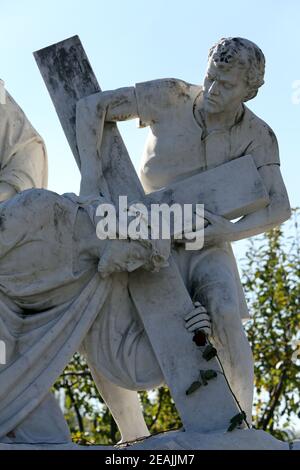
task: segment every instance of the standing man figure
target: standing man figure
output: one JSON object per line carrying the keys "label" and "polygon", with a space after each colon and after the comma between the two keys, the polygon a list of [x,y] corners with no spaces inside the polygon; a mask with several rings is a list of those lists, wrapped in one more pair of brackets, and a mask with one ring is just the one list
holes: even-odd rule
{"label": "standing man figure", "polygon": [[145,191],[150,192],[245,155],[251,155],[268,192],[270,201],[268,206],[244,217],[234,224],[220,216],[206,212],[205,245],[199,252],[185,251],[183,246],[174,247],[173,254],[193,300],[201,302],[211,316],[213,333],[212,339],[217,348],[227,376],[232,388],[247,416],[247,421],[251,421],[253,391],[253,362],[251,350],[240,319],[249,317],[247,308],[230,242],[265,232],[288,219],[290,215],[290,207],[286,190],[280,171],[277,140],[271,128],[243,104],[256,96],[259,88],[264,82],[265,59],[261,50],[251,41],[239,37],[222,39],[209,51],[208,64],[203,86],[193,85],[177,79],[162,79],[138,84],[134,87],[123,88],[93,95],[79,102],[77,112],[88,107],[99,116],[106,112],[106,121],[120,121],[139,117],[141,127],[149,126],[150,130],[142,160],[140,175]]}

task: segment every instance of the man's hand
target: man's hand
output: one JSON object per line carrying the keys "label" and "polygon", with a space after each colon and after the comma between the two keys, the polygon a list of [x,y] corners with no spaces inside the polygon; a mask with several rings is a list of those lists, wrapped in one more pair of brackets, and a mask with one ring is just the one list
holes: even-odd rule
{"label": "man's hand", "polygon": [[98,271],[102,277],[106,277],[116,272],[131,272],[146,264],[149,260],[151,253],[151,249],[147,248],[137,241],[114,239],[116,240],[106,240],[103,242],[105,247],[104,251],[100,258],[98,266]]}
{"label": "man's hand", "polygon": [[[217,215],[205,210],[204,213],[204,246],[209,246],[230,240],[231,236],[234,232],[235,228],[235,224],[221,216]],[[180,245],[191,242],[191,238],[185,238],[183,234],[183,239],[174,239],[174,245]],[[194,228],[194,231],[187,235],[194,234],[194,240],[197,236],[197,232]]]}
{"label": "man's hand", "polygon": [[225,241],[229,241],[235,229],[235,224],[221,216],[217,215],[205,210],[204,214],[205,218],[208,222],[207,226],[204,230],[204,246],[217,244]]}
{"label": "man's hand", "polygon": [[194,332],[200,329],[204,331],[207,336],[211,336],[211,321],[206,309],[198,301],[193,303],[195,307],[193,311],[189,312],[184,318],[186,322],[185,327],[190,332]]}
{"label": "man's hand", "polygon": [[169,240],[164,240],[156,241],[155,246],[144,243],[139,240],[120,240],[116,239],[102,241],[104,246],[104,250],[100,258],[98,266],[98,271],[102,277],[106,277],[115,272],[131,272],[141,267],[148,271],[158,271],[162,268],[168,265],[167,260],[170,253],[170,245]]}

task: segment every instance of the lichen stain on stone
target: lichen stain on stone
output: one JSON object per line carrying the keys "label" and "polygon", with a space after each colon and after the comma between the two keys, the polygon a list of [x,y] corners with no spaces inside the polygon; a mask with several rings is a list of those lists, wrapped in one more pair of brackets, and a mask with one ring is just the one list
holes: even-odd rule
{"label": "lichen stain on stone", "polygon": [[5,229],[5,225],[6,219],[5,215],[0,215],[0,231],[4,231]]}
{"label": "lichen stain on stone", "polygon": [[66,220],[66,214],[63,208],[57,203],[54,204],[53,215],[53,221],[55,228],[55,235],[59,243],[62,243],[62,235],[58,228],[59,226],[59,222],[62,222],[64,225],[67,221]]}

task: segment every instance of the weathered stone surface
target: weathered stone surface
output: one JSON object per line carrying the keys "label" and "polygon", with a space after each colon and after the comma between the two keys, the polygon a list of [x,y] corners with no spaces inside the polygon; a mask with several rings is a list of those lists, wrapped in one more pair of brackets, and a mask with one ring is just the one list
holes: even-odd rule
{"label": "weathered stone surface", "polygon": [[[206,388],[191,396],[186,396],[185,391],[198,375],[202,366],[207,368],[207,362],[202,360],[201,354],[192,342],[191,335],[184,331],[184,315],[193,309],[193,304],[175,265],[171,269],[161,271],[159,275],[145,276],[141,273],[129,280],[129,288],[135,305],[142,320],[166,381],[169,386],[184,425],[188,429],[214,430],[227,428],[230,420],[238,411],[235,401],[225,381],[221,375],[212,383]],[[114,125],[104,126],[101,150],[101,161],[97,162],[97,158],[92,159],[96,151],[96,143],[91,130],[88,135],[90,139],[85,145],[81,145],[77,135],[79,146],[83,150],[81,154],[81,167],[87,163],[88,173],[96,173],[101,167],[113,201],[117,204],[119,195],[127,194],[129,200],[135,200],[138,193],[142,197],[140,183],[136,184],[137,176],[131,164],[127,165],[128,155],[123,143]],[[70,81],[69,58],[67,58],[65,70],[61,62],[57,74],[61,85],[53,84],[52,79],[56,69],[56,56],[61,57],[68,56],[70,49],[76,56],[76,63],[85,62],[85,55],[78,38],[75,37],[35,53],[41,71],[69,139],[74,140],[74,129],[69,132],[69,124],[72,120],[69,114],[65,125],[64,106],[66,102],[75,101],[89,94],[90,87],[85,88],[87,74],[82,84],[75,87],[71,99],[69,90],[74,88]],[[93,114],[87,113],[87,117],[82,124],[85,131],[81,139],[85,139],[89,129],[93,128]],[[166,315],[170,316],[171,327],[162,339],[161,333],[161,324],[165,321]],[[81,82],[80,67],[72,72],[76,75],[75,83]],[[215,359],[210,362],[209,368],[220,369]],[[174,350],[174,341],[178,333],[182,337]],[[87,75],[92,75],[91,81],[95,84],[95,79],[90,68]],[[175,356],[168,353],[173,349]],[[208,394],[210,401],[205,401]],[[71,148],[75,148],[74,141]],[[152,318],[151,312],[156,315]],[[89,181],[89,175],[85,174]],[[126,188],[123,187],[126,180]],[[179,357],[181,362],[179,367]]]}
{"label": "weathered stone surface", "polygon": [[48,179],[48,168],[47,155],[45,145],[41,137],[33,127],[25,114],[12,97],[4,88],[4,83],[0,84],[0,189],[0,202],[13,197],[18,192],[34,187],[38,188],[47,187]]}
{"label": "weathered stone surface", "polygon": [[[4,441],[1,448],[46,448],[78,448],[69,442],[68,431],[54,401],[45,399],[51,386],[75,351],[80,347],[87,356],[97,387],[113,413],[124,440],[148,434],[135,390],[159,385],[164,380],[168,384],[184,425],[184,431],[163,434],[132,445],[131,449],[285,449],[289,446],[260,431],[241,430],[225,433],[231,419],[242,408],[251,420],[253,385],[253,368],[251,351],[240,320],[247,316],[247,309],[230,243],[266,231],[287,219],[290,213],[288,198],[280,172],[277,142],[272,130],[245,106],[244,102],[255,96],[264,76],[264,56],[256,45],[242,38],[222,39],[211,51],[203,87],[172,79],[155,80],[124,89],[101,93],[78,36],[35,53],[36,57],[82,175],[81,196],[59,196],[43,190],[20,194],[0,207],[4,222],[1,260],[1,320],[5,327],[9,363],[1,370],[0,393],[0,433]],[[129,201],[155,201],[206,203],[205,249],[190,254],[174,243],[170,266],[157,273],[131,272],[139,266],[149,270],[162,265],[170,251],[170,241],[164,252],[163,241],[95,240],[95,209],[100,201],[111,199],[117,205],[120,194],[128,196]],[[114,122],[137,117],[143,125],[151,128],[143,158],[140,183]],[[207,363],[202,356],[202,350],[193,343],[191,333],[200,329],[209,331],[224,368],[215,357]],[[195,329],[185,323],[186,315],[192,313]],[[202,384],[190,394],[185,393],[195,381]],[[84,250],[94,257],[90,266],[83,255]],[[212,370],[211,379],[205,382],[203,370]],[[227,219],[243,216],[236,224]],[[199,303],[198,310],[194,308],[191,297]],[[233,394],[222,374],[224,370]],[[82,236],[89,247],[80,244]]]}
{"label": "weathered stone surface", "polygon": [[167,203],[170,205],[174,203],[185,204],[204,204],[206,210],[230,219],[238,218],[256,211],[268,205],[269,199],[268,195],[251,156],[245,156],[200,173],[184,180],[171,184],[167,187],[151,193],[147,195],[147,205],[149,200],[153,203]]}
{"label": "weathered stone surface", "polygon": [[[266,450],[289,451],[291,446],[287,442],[279,441],[269,434],[263,431],[255,430],[236,430],[230,433],[207,433],[203,434],[195,432],[188,432],[176,431],[164,433],[157,436],[150,437],[143,441],[132,444],[128,446],[111,447],[107,446],[90,446],[86,447],[73,444],[67,444],[59,446],[51,445],[20,445],[16,446],[4,444],[0,444],[0,450],[54,450],[58,448],[61,450],[70,450],[91,451],[112,450],[122,452],[137,450],[168,450],[173,451],[188,450]],[[296,440],[293,447],[294,451],[298,449]]]}

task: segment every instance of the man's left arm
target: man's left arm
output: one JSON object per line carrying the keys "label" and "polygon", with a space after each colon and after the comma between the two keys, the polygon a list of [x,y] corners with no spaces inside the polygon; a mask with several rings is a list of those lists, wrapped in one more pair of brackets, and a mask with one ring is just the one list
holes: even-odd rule
{"label": "man's left arm", "polygon": [[291,214],[291,210],[287,193],[280,170],[280,166],[276,164],[263,166],[258,170],[269,195],[270,201],[268,206],[253,213],[245,216],[235,223],[229,221],[222,217],[206,212],[204,217],[208,220],[209,224],[205,229],[204,240],[205,245],[211,245],[222,242],[229,241],[236,241],[263,233],[279,225],[288,219]]}

